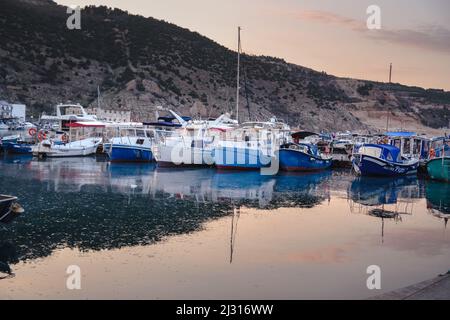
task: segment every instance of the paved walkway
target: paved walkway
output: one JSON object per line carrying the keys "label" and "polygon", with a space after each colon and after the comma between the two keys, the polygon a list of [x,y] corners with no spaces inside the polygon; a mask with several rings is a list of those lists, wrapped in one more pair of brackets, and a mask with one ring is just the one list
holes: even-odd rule
{"label": "paved walkway", "polygon": [[388,293],[372,298],[372,300],[450,300],[450,271],[445,275],[440,276],[432,280],[427,281],[411,286]]}

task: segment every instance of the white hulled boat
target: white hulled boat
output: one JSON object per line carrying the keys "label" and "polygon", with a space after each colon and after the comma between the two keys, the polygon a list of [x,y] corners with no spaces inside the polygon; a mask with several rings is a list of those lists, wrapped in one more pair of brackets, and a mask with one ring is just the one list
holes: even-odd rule
{"label": "white hulled boat", "polygon": [[157,142],[154,147],[154,155],[156,160],[160,166],[209,166],[214,165],[214,159],[212,155],[216,142],[220,139],[220,133],[233,129],[236,125],[236,121],[231,119],[229,115],[225,114],[215,120],[207,121],[186,121],[174,112],[170,111],[181,125],[180,129],[172,131],[156,131],[157,137]]}

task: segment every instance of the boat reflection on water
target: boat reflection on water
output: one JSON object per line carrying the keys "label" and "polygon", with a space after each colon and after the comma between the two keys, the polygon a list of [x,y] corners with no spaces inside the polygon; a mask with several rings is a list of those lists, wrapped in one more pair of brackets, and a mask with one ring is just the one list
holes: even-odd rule
{"label": "boat reflection on water", "polygon": [[[113,164],[91,157],[86,158],[19,161],[0,162],[0,177],[4,185],[22,199],[29,212],[25,217],[19,217],[14,225],[0,234],[0,244],[14,241],[15,259],[5,258],[1,262],[21,261],[49,256],[58,248],[76,248],[82,251],[105,250],[156,243],[170,236],[190,233],[201,230],[206,222],[223,217],[233,217],[236,226],[241,207],[270,209],[284,207],[314,207],[329,198],[327,182],[331,176],[330,172],[302,175],[285,175],[278,177],[263,176],[256,172],[217,172],[213,169],[177,170],[160,169],[151,164]],[[0,257],[4,252],[4,247],[0,245]]]}
{"label": "boat reflection on water", "polygon": [[401,222],[404,215],[412,215],[413,211],[414,202],[423,197],[423,189],[421,181],[416,178],[412,178],[405,177],[400,179],[372,177],[359,177],[352,182],[348,191],[348,197],[351,213],[362,213],[377,218],[381,219],[382,223],[382,233],[381,231],[382,242],[384,242],[384,235],[385,219],[392,220],[396,222]]}
{"label": "boat reflection on water", "polygon": [[448,221],[450,217],[450,184],[431,180],[426,182],[426,188],[427,208],[429,213],[436,217],[444,220],[444,226],[447,227]]}

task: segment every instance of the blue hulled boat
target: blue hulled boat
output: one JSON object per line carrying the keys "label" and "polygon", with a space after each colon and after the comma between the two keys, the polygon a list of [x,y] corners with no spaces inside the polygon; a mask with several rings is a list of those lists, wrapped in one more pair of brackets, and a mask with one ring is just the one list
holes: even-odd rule
{"label": "blue hulled boat", "polygon": [[255,170],[270,166],[272,159],[270,155],[270,151],[264,150],[264,151],[260,149],[257,142],[250,142],[246,143],[240,142],[227,143],[229,144],[223,143],[216,147],[213,153],[216,167],[220,169],[252,170]]}
{"label": "blue hulled boat", "polygon": [[3,148],[6,153],[15,154],[32,154],[32,145],[26,143],[12,142],[6,142],[2,144]]}
{"label": "blue hulled boat", "polygon": [[289,143],[281,146],[279,152],[279,158],[280,166],[281,170],[288,171],[317,171],[327,169],[332,165],[332,158],[322,155],[319,151],[317,146],[312,144],[300,143]]}
{"label": "blue hulled boat", "polygon": [[112,162],[152,162],[154,158],[152,150],[153,140],[154,134],[152,130],[130,128],[123,131],[124,135],[125,136],[112,138],[110,141],[110,146],[107,147],[106,151],[109,157]]}
{"label": "blue hulled boat", "polygon": [[392,145],[376,144],[363,144],[353,156],[353,167],[358,174],[365,176],[387,176],[391,177],[402,176],[413,174],[417,174],[419,163],[419,159],[410,159],[402,158],[400,149]]}
{"label": "blue hulled boat", "polygon": [[213,154],[216,167],[220,169],[245,170],[255,170],[270,167],[280,144],[287,142],[290,129],[286,124],[278,122],[274,119],[268,122],[248,122],[233,130],[228,131],[225,136],[216,143]]}

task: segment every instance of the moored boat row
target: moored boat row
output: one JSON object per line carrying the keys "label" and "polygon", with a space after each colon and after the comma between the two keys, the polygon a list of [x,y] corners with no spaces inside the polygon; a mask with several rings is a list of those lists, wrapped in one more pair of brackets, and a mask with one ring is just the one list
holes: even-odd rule
{"label": "moored boat row", "polygon": [[[156,162],[161,166],[169,167],[184,166],[200,167],[205,166],[215,166],[220,169],[243,170],[255,170],[273,167],[277,173],[278,169],[286,171],[313,171],[324,170],[334,166],[340,167],[345,166],[351,167],[358,175],[387,176],[393,177],[417,174],[421,170],[426,170],[431,178],[445,181],[449,180],[449,155],[450,141],[445,137],[430,139],[422,135],[406,132],[391,132],[373,135],[360,135],[351,133],[339,134],[319,134],[304,131],[296,132],[286,124],[274,118],[264,122],[245,122],[240,124],[226,113],[217,119],[201,120],[194,120],[189,117],[183,117],[170,110],[170,116],[157,117],[156,122],[140,123],[108,123],[100,121],[94,116],[88,115],[80,104],[62,104],[57,106],[57,116],[43,116],[41,120],[57,122],[56,130],[29,128],[26,137],[16,135],[2,138],[0,147],[5,153],[28,154],[41,158],[90,156],[100,152],[106,154],[112,162]],[[54,128],[56,123],[45,125]]]}

